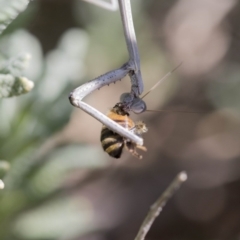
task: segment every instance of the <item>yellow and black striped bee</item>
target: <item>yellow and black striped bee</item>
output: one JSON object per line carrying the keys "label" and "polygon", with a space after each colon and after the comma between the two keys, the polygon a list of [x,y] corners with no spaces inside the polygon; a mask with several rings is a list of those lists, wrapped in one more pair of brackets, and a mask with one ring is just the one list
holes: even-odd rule
{"label": "yellow and black striped bee", "polygon": [[[142,113],[146,111],[155,112],[159,112],[154,110],[148,110],[146,104],[143,100],[144,96],[145,97],[160,84],[161,80],[162,81],[174,72],[178,68],[182,65],[180,64],[174,69],[168,73],[162,78],[148,91],[141,97],[137,96],[133,96],[132,92],[130,93],[123,93],[120,98],[120,102],[115,105],[110,111],[107,115],[108,117],[123,127],[130,131],[139,136],[148,131],[148,130],[144,122],[140,121],[135,123],[129,116],[129,112],[131,111],[137,114]],[[108,128],[104,125],[103,125],[100,138],[102,145],[104,151],[108,153],[111,157],[120,158],[124,147],[134,156],[141,159],[143,157],[135,150],[139,149],[145,151],[148,149],[144,146],[139,145],[129,140],[114,132]]]}
{"label": "yellow and black striped bee", "polygon": [[[142,156],[138,154],[136,150],[139,149],[146,151],[146,147],[137,144],[132,142],[131,141],[126,139],[117,133],[115,133],[104,125],[103,125],[100,138],[102,145],[104,151],[108,153],[111,157],[118,158],[120,158],[124,147],[135,157],[139,158],[141,160]],[[144,122],[140,121],[135,123],[129,116],[129,112],[125,111],[122,103],[117,103],[110,111],[107,115],[108,117],[117,123],[138,135],[140,135],[144,133],[148,130]]]}

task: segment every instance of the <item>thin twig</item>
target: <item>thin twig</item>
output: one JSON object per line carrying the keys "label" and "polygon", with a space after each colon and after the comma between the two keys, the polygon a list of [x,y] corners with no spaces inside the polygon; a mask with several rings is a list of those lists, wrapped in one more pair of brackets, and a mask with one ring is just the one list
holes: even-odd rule
{"label": "thin twig", "polygon": [[143,222],[137,235],[134,240],[144,240],[153,223],[156,218],[160,213],[167,202],[181,185],[183,182],[187,180],[187,176],[186,172],[182,172],[180,173],[179,173],[169,186],[157,200],[151,207],[146,217]]}

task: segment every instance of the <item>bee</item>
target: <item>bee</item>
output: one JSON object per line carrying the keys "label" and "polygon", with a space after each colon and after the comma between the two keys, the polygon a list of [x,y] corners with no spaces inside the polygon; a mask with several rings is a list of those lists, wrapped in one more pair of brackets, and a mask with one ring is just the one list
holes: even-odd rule
{"label": "bee", "polygon": [[[145,151],[148,149],[144,146],[139,145],[131,141],[126,139],[117,133],[116,133],[109,129],[104,125],[103,125],[100,138],[102,145],[104,151],[108,153],[111,157],[118,158],[120,158],[122,154],[124,146],[134,157],[141,159],[143,157],[137,152],[137,148],[143,151]],[[140,136],[148,130],[144,122],[140,121],[135,123],[129,116],[129,112],[124,109],[124,104],[120,102],[115,105],[110,111],[107,115],[108,117],[123,127],[131,131],[135,134]]]}
{"label": "bee", "polygon": [[[135,123],[129,116],[130,111],[136,114],[142,113],[146,111],[153,112],[161,112],[162,110],[159,111],[155,110],[151,110],[147,109],[146,103],[142,100],[153,90],[165,79],[170,75],[178,68],[180,67],[182,63],[177,67],[167,74],[162,78],[148,91],[144,95],[140,97],[136,96],[133,99],[132,93],[123,93],[120,98],[120,102],[115,105],[110,111],[107,116],[114,121],[123,127],[135,134],[139,136],[148,131],[148,130],[144,122],[140,121]],[[104,124],[101,131],[100,140],[102,144],[103,150],[108,153],[111,157],[120,158],[124,147],[135,157],[140,159],[143,157],[137,152],[137,148],[143,151],[147,151],[147,148],[129,140],[114,132],[108,128]]]}

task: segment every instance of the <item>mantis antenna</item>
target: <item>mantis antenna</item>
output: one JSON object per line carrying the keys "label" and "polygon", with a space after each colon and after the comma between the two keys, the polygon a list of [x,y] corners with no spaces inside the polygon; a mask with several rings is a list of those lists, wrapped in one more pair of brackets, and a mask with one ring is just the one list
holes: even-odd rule
{"label": "mantis antenna", "polygon": [[148,108],[147,107],[145,101],[141,99],[143,99],[145,97],[153,90],[164,80],[168,77],[182,65],[182,63],[181,62],[178,66],[164,76],[148,91],[141,97],[138,96],[134,98],[131,97],[133,96],[129,93],[123,93],[120,98],[120,100],[126,107],[126,111],[131,111],[137,114],[147,111],[151,111],[146,109]]}
{"label": "mantis antenna", "polygon": [[167,78],[174,72],[182,65],[182,61],[179,65],[169,72],[164,76],[150,89],[140,98],[143,99],[145,97],[153,90],[162,82]]}

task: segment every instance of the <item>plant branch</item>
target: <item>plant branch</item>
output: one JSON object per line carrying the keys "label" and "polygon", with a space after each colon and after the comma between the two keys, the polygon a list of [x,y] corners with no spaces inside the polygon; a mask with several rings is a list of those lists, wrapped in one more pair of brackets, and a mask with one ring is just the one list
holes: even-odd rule
{"label": "plant branch", "polygon": [[153,223],[157,217],[160,213],[167,202],[181,185],[183,182],[187,180],[187,176],[186,172],[180,172],[175,178],[165,191],[163,193],[151,207],[148,213],[141,226],[137,235],[134,240],[144,240]]}

